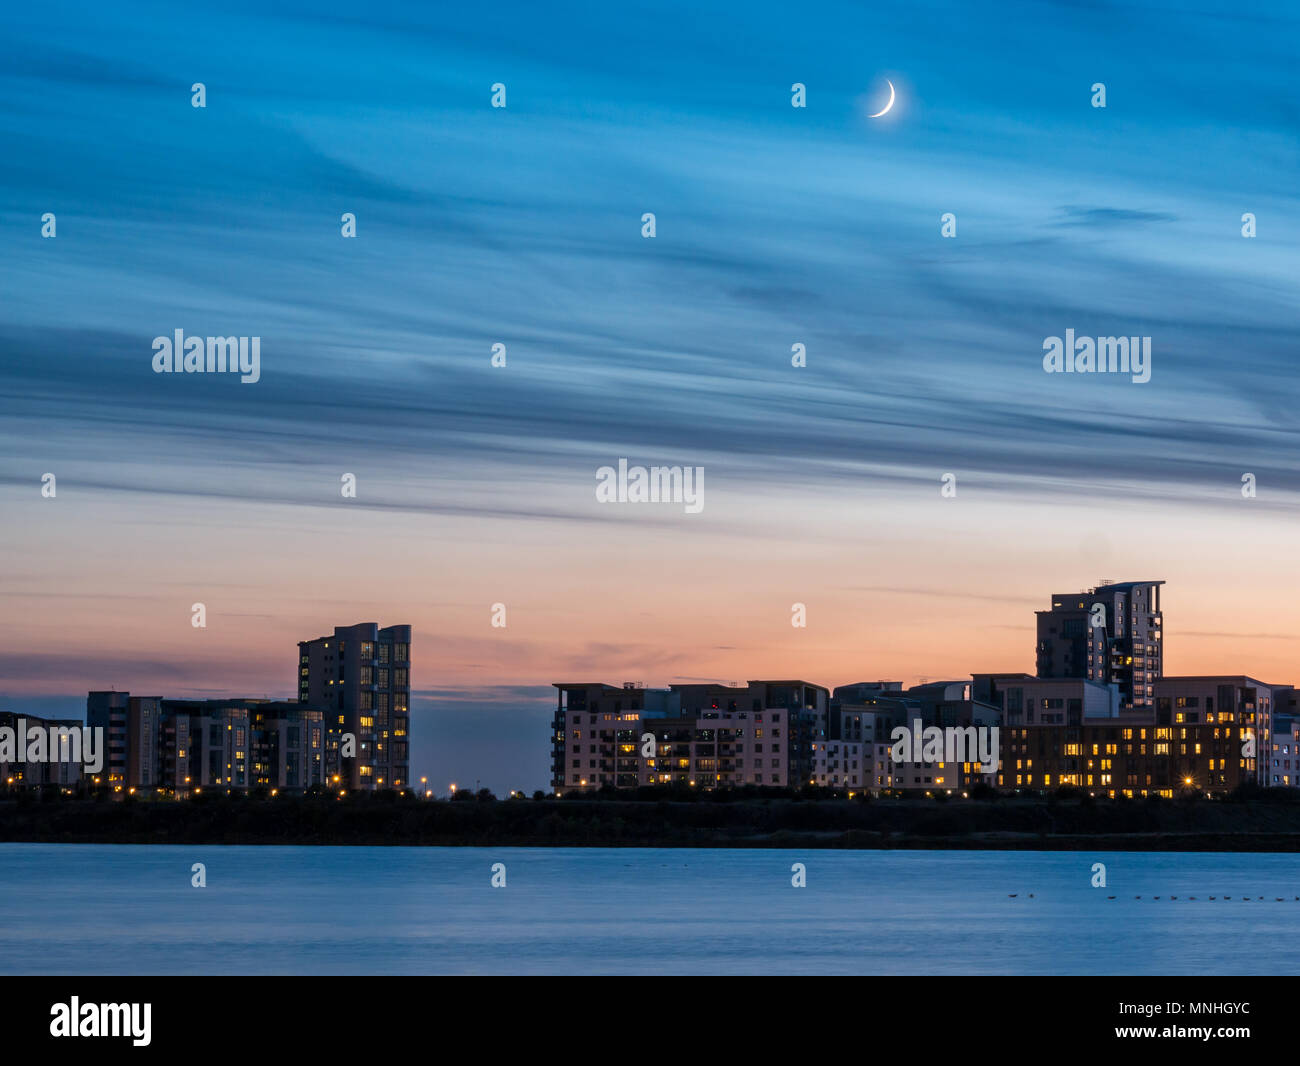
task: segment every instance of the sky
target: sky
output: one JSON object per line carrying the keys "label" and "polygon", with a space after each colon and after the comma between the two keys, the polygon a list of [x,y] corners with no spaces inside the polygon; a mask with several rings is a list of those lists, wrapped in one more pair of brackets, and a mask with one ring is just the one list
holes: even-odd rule
{"label": "sky", "polygon": [[[361,621],[414,626],[412,776],[529,790],[547,787],[552,681],[645,682],[797,677],[826,685],[1033,669],[1034,609],[1103,580],[1165,580],[1166,673],[1244,672],[1277,684],[1297,681],[1296,557],[1300,99],[1293,72],[1300,22],[1294,6],[1005,2],[996,10],[962,3],[341,5],[224,3],[220,13],[160,4],[44,5],[6,12],[0,69],[0,710],[76,714],[90,688],[175,697],[293,695],[297,642]],[[1152,378],[1044,373],[1043,343],[1064,333],[1151,337]],[[185,334],[260,337],[261,377],[153,372],[154,337]],[[704,507],[597,501],[597,469],[619,462],[704,468]]]}

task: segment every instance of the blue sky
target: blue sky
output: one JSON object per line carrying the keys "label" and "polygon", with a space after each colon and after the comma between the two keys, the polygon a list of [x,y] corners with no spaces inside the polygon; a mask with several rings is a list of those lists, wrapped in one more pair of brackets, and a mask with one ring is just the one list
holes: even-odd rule
{"label": "blue sky", "polygon": [[[1092,508],[1102,548],[1030,584],[1046,594],[1113,563],[1120,579],[1163,557],[1118,550],[1135,539],[1101,509],[1155,507],[1195,540],[1182,576],[1239,536],[1217,525],[1246,469],[1259,477],[1257,557],[1273,565],[1300,478],[1295,457],[1300,108],[1293,72],[1300,28],[1289,5],[928,4],[560,5],[224,5],[220,13],[156,4],[54,5],[9,12],[0,50],[0,497],[4,511],[0,694],[16,707],[75,703],[107,677],[236,693],[293,685],[265,663],[240,680],[238,616],[258,618],[257,638],[285,645],[352,621],[402,622],[441,602],[446,620],[422,626],[441,650],[422,679],[431,730],[415,746],[437,776],[476,774],[496,788],[544,785],[544,713],[531,703],[566,630],[590,654],[555,662],[570,674],[618,654],[660,682],[693,673],[689,646],[675,661],[581,629],[586,609],[549,617],[546,636],[492,659],[455,612],[510,597],[511,585],[467,589],[463,575],[554,568],[553,602],[576,583],[582,546],[628,537],[627,573],[666,536],[692,576],[736,555],[779,571],[800,552],[751,550],[775,515],[820,514],[805,549],[832,564],[855,551],[833,528],[849,495],[889,517],[877,550],[921,537],[932,521],[895,506],[952,469],[993,505]],[[621,454],[705,465],[725,508],[682,537],[656,513],[632,528],[590,504],[591,470]],[[131,653],[122,632],[191,597],[183,576],[199,557],[206,589],[228,589],[220,651],[196,663],[174,642],[121,672],[102,665]],[[149,340],[173,331],[262,336],[259,385],[153,375]],[[1152,382],[1044,375],[1041,341],[1065,331],[1153,336]],[[326,581],[352,543],[374,564],[390,535],[409,576]],[[338,544],[320,539],[339,470],[360,469],[364,490]],[[1009,566],[970,547],[987,527],[975,522],[943,553],[1002,586]],[[53,659],[40,658],[70,610],[94,612],[124,608],[113,633],[86,622]],[[44,470],[58,470],[66,511],[51,519],[31,490]],[[906,587],[920,600],[953,579],[919,566]],[[715,591],[750,613],[750,583],[740,571]],[[896,114],[869,121],[889,77],[900,90]],[[890,585],[882,574],[844,574],[843,589]],[[667,645],[681,607],[657,603]],[[709,664],[737,677],[762,655]],[[934,663],[933,674],[982,668],[964,658]],[[508,345],[508,371],[487,365],[496,341]],[[339,237],[342,212],[357,214],[357,240]],[[39,238],[43,212],[57,213],[58,238]],[[809,367],[790,368],[791,343],[807,344]],[[957,214],[958,238],[940,238],[941,213]],[[492,83],[506,83],[508,107],[489,108]],[[791,83],[806,83],[808,108],[790,107]],[[208,107],[189,106],[192,82],[206,84]],[[1258,237],[1242,239],[1241,214],[1257,214]],[[1106,83],[1107,108],[1090,107],[1092,83]],[[657,214],[656,238],[639,235],[644,211]]]}

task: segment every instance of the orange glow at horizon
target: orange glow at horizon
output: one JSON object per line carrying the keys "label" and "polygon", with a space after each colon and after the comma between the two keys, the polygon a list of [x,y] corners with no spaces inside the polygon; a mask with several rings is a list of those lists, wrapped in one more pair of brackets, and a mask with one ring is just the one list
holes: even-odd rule
{"label": "orange glow at horizon", "polygon": [[[7,531],[14,556],[33,562],[5,583],[0,630],[10,665],[3,690],[9,695],[74,694],[109,686],[143,695],[295,696],[296,643],[360,621],[414,627],[412,688],[418,691],[549,685],[556,680],[648,683],[797,677],[829,687],[861,680],[959,679],[987,671],[1034,671],[1035,611],[1049,608],[1051,596],[1111,580],[1164,580],[1165,673],[1244,673],[1274,684],[1292,683],[1300,610],[1285,593],[1291,556],[1288,516],[1261,511],[1208,511],[1131,504],[1106,511],[1001,498],[945,500],[928,484],[902,504],[879,509],[868,499],[793,499],[780,510],[768,499],[729,499],[716,490],[700,516],[625,507],[614,522],[504,521],[338,509],[317,524],[304,525],[300,510],[149,502],[136,517],[152,531],[147,539],[102,496],[58,501],[66,513]],[[191,605],[206,606],[207,628],[191,627]],[[507,626],[491,627],[494,603],[506,604]],[[807,628],[791,626],[792,606],[805,604]]]}

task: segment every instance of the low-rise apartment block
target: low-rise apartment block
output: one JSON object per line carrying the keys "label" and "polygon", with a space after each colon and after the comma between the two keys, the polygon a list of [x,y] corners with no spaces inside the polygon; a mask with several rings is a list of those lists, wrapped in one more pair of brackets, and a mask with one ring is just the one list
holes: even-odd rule
{"label": "low-rise apartment block", "polygon": [[824,739],[828,690],[800,681],[752,681],[743,686],[705,685],[675,685],[665,689],[647,689],[633,684],[557,683],[557,707],[552,722],[552,788],[559,793],[573,789],[632,788],[650,784],[711,788],[757,785],[782,788],[812,776],[814,744]]}
{"label": "low-rise apartment block", "polygon": [[133,697],[129,693],[90,692],[87,705],[87,724],[105,727],[109,750],[103,771],[87,780],[87,785],[108,787],[115,793],[143,790],[164,791],[184,795],[206,788],[241,790],[256,788],[300,790],[327,785],[325,711],[293,702],[262,699],[177,700],[155,697]]}
{"label": "low-rise apartment block", "polygon": [[998,786],[1008,789],[1041,791],[1062,786],[1076,786],[1099,795],[1134,798],[1157,794],[1169,797],[1182,790],[1229,791],[1256,775],[1256,758],[1243,756],[1243,729],[1236,723],[1165,726],[1086,722],[1080,726],[1055,726],[1011,727],[1004,730]]}
{"label": "low-rise apartment block", "polygon": [[[84,754],[80,732],[84,724],[78,720],[45,718],[29,714],[0,712],[0,729],[8,730],[14,741],[12,754],[0,750],[0,785],[7,789],[53,786],[63,789],[75,789],[80,786],[83,774]],[[44,734],[39,740],[38,759],[30,762],[26,756],[32,751],[33,731]]]}

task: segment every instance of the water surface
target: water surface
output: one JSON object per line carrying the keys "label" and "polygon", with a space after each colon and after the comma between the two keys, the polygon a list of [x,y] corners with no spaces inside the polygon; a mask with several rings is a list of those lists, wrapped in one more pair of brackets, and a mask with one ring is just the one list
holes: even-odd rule
{"label": "water surface", "polygon": [[[0,844],[0,973],[171,974],[667,973],[676,974],[1296,974],[1300,969],[1294,945],[1300,917],[1300,855],[554,848],[242,847]],[[1108,887],[1091,888],[1093,863],[1105,863]],[[191,887],[191,866],[206,864],[207,888]],[[492,864],[505,863],[507,887],[491,888]],[[806,864],[807,887],[792,888],[792,863]]]}

